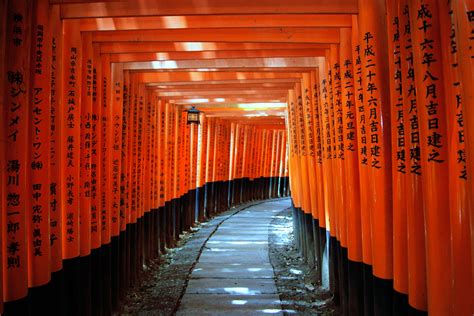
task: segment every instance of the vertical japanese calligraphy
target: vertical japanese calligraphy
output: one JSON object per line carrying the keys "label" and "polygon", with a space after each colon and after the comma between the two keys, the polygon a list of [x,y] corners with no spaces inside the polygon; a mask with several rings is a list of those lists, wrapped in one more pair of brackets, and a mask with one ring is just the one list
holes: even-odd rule
{"label": "vertical japanese calligraphy", "polygon": [[80,204],[80,242],[81,256],[89,256],[91,248],[91,182],[92,162],[91,158],[92,152],[93,97],[93,50],[91,36],[90,34],[82,34],[82,79],[81,110],[80,125],[81,129],[80,152]]}
{"label": "vertical japanese calligraphy", "polygon": [[406,184],[407,178],[407,159],[405,123],[406,122],[403,105],[403,86],[402,82],[403,78],[401,52],[401,36],[402,32],[398,10],[398,3],[395,1],[387,5],[388,50],[389,67],[390,97],[390,114],[392,131],[391,132],[391,143],[392,163],[391,167],[392,177],[393,232],[394,280],[394,289],[401,293],[408,294],[408,287],[407,242]]}
{"label": "vertical japanese calligraphy", "polygon": [[49,193],[50,233],[49,237],[51,250],[51,272],[58,272],[62,267],[62,261],[63,257],[62,250],[63,241],[62,228],[63,191],[64,187],[62,183],[63,179],[61,171],[62,167],[60,163],[61,159],[62,131],[62,121],[63,117],[60,113],[60,84],[62,77],[62,70],[60,43],[62,31],[60,23],[59,11],[59,7],[55,7],[51,11],[49,25],[51,32],[50,43],[44,43],[50,46],[51,55],[50,84],[50,127],[49,162],[50,174]]}
{"label": "vertical japanese calligraphy", "polygon": [[358,262],[362,262],[362,246],[361,223],[359,175],[358,167],[357,123],[355,97],[353,64],[352,59],[352,53],[351,30],[347,28],[342,28],[340,32],[341,36],[339,62],[341,69],[341,97],[344,151],[344,160],[345,184],[346,188],[344,196],[347,220],[347,231],[348,255],[349,259]]}
{"label": "vertical japanese calligraphy", "polygon": [[29,125],[30,129],[29,134],[28,169],[28,191],[29,227],[28,231],[29,247],[29,286],[39,286],[50,282],[51,265],[50,242],[50,178],[49,157],[50,122],[50,87],[51,75],[50,70],[51,38],[49,22],[49,6],[47,1],[38,1],[33,8],[33,18],[32,51],[35,57],[31,68],[34,69],[31,79],[30,101],[28,105],[30,110]]}
{"label": "vertical japanese calligraphy", "polygon": [[102,78],[102,64],[98,45],[93,46],[94,53],[93,57],[92,80],[92,96],[91,131],[90,154],[91,154],[90,165],[91,176],[90,183],[90,201],[91,205],[90,212],[90,223],[91,245],[91,249],[98,249],[101,245],[101,224],[100,220],[101,206],[101,200],[102,196],[101,189],[101,171],[102,137],[101,114],[102,113],[101,100],[102,91],[103,87],[100,83],[100,78]]}
{"label": "vertical japanese calligraphy", "polygon": [[4,105],[2,109],[2,125],[5,144],[4,163],[2,175],[4,179],[5,191],[4,195],[5,199],[4,205],[6,209],[3,221],[3,244],[4,298],[7,302],[25,297],[27,293],[28,281],[28,258],[26,210],[30,185],[27,181],[28,165],[27,153],[29,149],[28,143],[29,137],[28,119],[30,115],[28,110],[30,86],[28,70],[26,66],[29,62],[29,37],[26,29],[30,27],[29,22],[30,9],[27,1],[8,1],[6,16],[5,59],[4,80],[1,87],[4,91]]}
{"label": "vertical japanese calligraphy", "polygon": [[385,6],[383,2],[370,0],[359,1],[360,12],[358,19],[361,60],[362,66],[362,83],[366,121],[367,142],[368,146],[369,185],[369,201],[368,205],[371,215],[372,248],[373,254],[373,271],[374,275],[383,279],[392,278],[393,258],[392,228],[391,181],[391,173],[389,168],[391,164],[390,139],[390,103],[388,82],[384,79],[388,77],[388,62],[385,55],[387,44],[386,21],[382,19],[374,19],[370,17],[385,14]]}
{"label": "vertical japanese calligraphy", "polygon": [[[315,167],[317,187],[317,207],[319,223],[320,227],[325,227],[324,198],[323,171],[323,160],[322,127],[321,129],[322,124],[321,105],[319,79],[319,69],[310,73],[310,83],[312,94],[312,103],[314,117],[313,121],[315,149],[315,159],[316,163]],[[282,168],[285,162],[284,159],[282,159]],[[282,150],[285,151],[286,147]]]}
{"label": "vertical japanese calligraphy", "polygon": [[406,190],[407,231],[408,283],[409,303],[416,308],[425,311],[427,306],[426,287],[425,236],[424,231],[424,215],[422,194],[422,187],[421,176],[422,172],[421,163],[420,137],[418,111],[416,96],[415,75],[413,55],[413,45],[411,36],[410,11],[407,0],[402,0],[399,5],[398,12],[401,36],[400,41],[400,49],[403,97],[403,110],[405,121],[405,131],[407,171],[406,187],[411,189]]}
{"label": "vertical japanese calligraphy", "polygon": [[[463,101],[463,109],[465,125],[465,145],[467,157],[472,157],[474,150],[474,116],[472,112],[474,99],[473,90],[468,87],[473,87],[474,77],[473,72],[474,66],[474,5],[473,1],[467,0],[457,1],[452,2],[454,10],[455,28],[458,40],[458,45],[460,72],[462,82],[461,86],[463,87],[461,93]],[[472,176],[468,176],[467,185],[467,190],[468,205],[472,215],[472,210],[474,206],[474,181]],[[474,253],[474,216],[470,216],[471,254]],[[466,163],[468,175],[474,174],[474,164],[473,160],[468,158]],[[471,284],[474,284],[474,260],[471,258],[471,269],[472,273]]]}
{"label": "vertical japanese calligraphy", "polygon": [[112,164],[111,175],[111,236],[118,236],[120,229],[120,223],[121,213],[120,201],[121,197],[120,190],[121,163],[122,145],[122,140],[123,96],[123,87],[124,83],[123,78],[123,70],[120,64],[113,64],[111,70],[111,80],[113,83],[113,93],[111,97],[111,139],[112,145],[111,152],[112,156],[111,163]]}
{"label": "vertical japanese calligraphy", "polygon": [[449,219],[448,185],[447,144],[447,128],[445,98],[445,90],[443,86],[443,81],[438,3],[437,1],[415,1],[410,4],[410,13],[415,75],[420,132],[420,141],[423,189],[425,217],[427,277],[428,299],[428,309],[437,311],[440,315],[452,313],[452,297],[446,297],[444,285],[452,279],[450,255],[451,251]]}
{"label": "vertical japanese calligraphy", "polygon": [[316,164],[315,157],[315,151],[314,122],[313,123],[314,118],[311,88],[310,75],[309,73],[303,74],[301,89],[302,89],[302,104],[301,109],[304,120],[303,124],[304,128],[301,132],[306,134],[305,138],[307,151],[307,164],[308,170],[313,170],[308,172],[308,178],[310,201],[311,209],[307,210],[313,214],[313,218],[318,218],[317,207],[318,203],[317,188],[318,183],[317,182],[315,168]]}
{"label": "vertical japanese calligraphy", "polygon": [[73,258],[79,256],[79,217],[80,153],[80,129],[81,107],[81,71],[82,67],[81,48],[81,39],[77,22],[71,21],[63,21],[62,72],[63,91],[62,95],[63,131],[63,159],[64,163],[63,174],[63,192],[64,196],[63,223],[63,255],[65,259]]}
{"label": "vertical japanese calligraphy", "polygon": [[101,196],[100,215],[101,239],[102,245],[110,243],[111,213],[111,170],[112,148],[112,136],[111,132],[112,122],[111,124],[112,116],[111,95],[112,91],[111,84],[111,76],[110,55],[102,55],[101,62],[101,76],[98,83],[102,86],[101,89],[100,105],[101,109],[100,128],[101,132],[101,151],[100,156],[101,160],[100,165],[100,192]]}

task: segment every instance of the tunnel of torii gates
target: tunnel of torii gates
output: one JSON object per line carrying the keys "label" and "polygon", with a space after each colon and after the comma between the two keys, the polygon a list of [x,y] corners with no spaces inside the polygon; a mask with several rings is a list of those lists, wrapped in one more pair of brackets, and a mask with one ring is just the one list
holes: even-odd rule
{"label": "tunnel of torii gates", "polygon": [[[150,0],[132,1],[42,0],[3,0],[0,5],[0,36],[1,168],[2,309],[5,314],[110,314],[148,261],[175,245],[180,233],[230,207],[247,201],[292,195],[296,241],[303,255],[321,276],[329,261],[329,288],[348,314],[401,314],[397,310],[436,315],[473,315],[473,216],[474,196],[472,179],[474,155],[473,52],[473,0],[291,0]],[[201,111],[199,124],[187,124],[187,111],[193,104]]]}

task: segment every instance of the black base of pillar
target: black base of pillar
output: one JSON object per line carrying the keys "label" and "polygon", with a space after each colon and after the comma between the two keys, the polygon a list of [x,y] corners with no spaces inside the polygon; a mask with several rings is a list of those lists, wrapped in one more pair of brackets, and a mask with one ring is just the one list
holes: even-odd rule
{"label": "black base of pillar", "polygon": [[[292,206],[295,243],[303,257],[307,260],[308,264],[316,269],[316,284],[323,284],[323,271],[329,270],[329,288],[333,295],[333,303],[338,306],[338,310],[341,315],[414,315],[418,316],[427,315],[424,311],[416,310],[408,304],[408,295],[393,290],[393,281],[379,278],[373,275],[372,266],[359,262],[349,261],[347,248],[341,246],[340,242],[334,237],[329,235],[325,228],[320,227],[319,219],[313,219],[311,214],[306,214],[299,208]],[[326,245],[329,241],[329,261],[322,260],[326,250]],[[322,265],[329,265],[325,269]],[[315,260],[310,261],[313,255]]]}

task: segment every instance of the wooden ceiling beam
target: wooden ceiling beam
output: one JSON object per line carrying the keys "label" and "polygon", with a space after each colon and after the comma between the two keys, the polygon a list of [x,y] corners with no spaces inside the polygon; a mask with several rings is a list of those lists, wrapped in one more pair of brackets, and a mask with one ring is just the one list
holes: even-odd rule
{"label": "wooden ceiling beam", "polygon": [[281,58],[298,57],[318,57],[325,56],[325,49],[312,49],[290,50],[287,49],[283,50],[249,50],[227,51],[186,52],[167,52],[145,53],[133,53],[111,54],[110,61],[115,62],[127,63],[132,62],[155,61],[178,60],[200,60],[223,59],[261,58],[272,58],[277,57]]}
{"label": "wooden ceiling beam", "polygon": [[195,41],[191,42],[116,42],[118,43],[111,42],[99,43],[101,53],[145,53],[168,52],[207,52],[236,51],[241,50],[245,51],[254,50],[287,50],[326,49],[330,48],[328,44],[300,43],[260,43],[238,42],[228,43],[230,42],[204,42]]}
{"label": "wooden ceiling beam", "polygon": [[[61,4],[61,17],[65,19],[82,18],[152,16],[177,15],[209,15],[256,14],[358,14],[358,0],[294,0],[290,1],[286,0],[198,0],[178,0],[174,1],[166,0],[130,0],[128,1],[95,3]],[[69,0],[50,0],[51,4],[63,3]]]}
{"label": "wooden ceiling beam", "polygon": [[266,81],[272,81],[269,79],[301,79],[302,74],[298,72],[294,72],[288,73],[284,72],[280,73],[276,72],[249,72],[243,71],[215,72],[178,71],[174,72],[137,72],[132,74],[139,82],[146,83],[156,83],[158,84],[168,82],[166,83],[177,81],[182,82],[184,81],[192,83],[201,81],[238,80],[264,79]]}
{"label": "wooden ceiling beam", "polygon": [[93,42],[150,42],[163,41],[178,42],[201,41],[252,42],[258,42],[269,43],[273,42],[294,43],[320,43],[324,44],[339,43],[339,38],[340,32],[338,28],[314,28],[300,27],[296,28],[281,27],[277,28],[218,28],[174,29],[119,31],[109,31],[93,32],[92,39]]}
{"label": "wooden ceiling beam", "polygon": [[309,72],[315,69],[313,65],[312,67],[259,67],[257,68],[253,67],[243,68],[239,67],[231,68],[216,68],[212,69],[208,68],[182,68],[160,69],[144,69],[128,70],[132,73],[137,72],[147,72],[151,73],[158,72],[166,72],[170,73],[177,72],[184,72],[182,71],[194,72],[239,72],[243,71],[248,72],[262,72],[285,73],[300,73]]}
{"label": "wooden ceiling beam", "polygon": [[205,71],[215,71],[222,70],[226,71],[236,69],[243,71],[248,68],[254,69],[258,69],[258,68],[271,70],[280,68],[285,71],[294,68],[298,69],[303,68],[309,69],[317,67],[324,62],[324,57],[290,57],[286,58],[278,57],[273,58],[246,58],[224,59],[202,60],[183,60],[179,61],[171,60],[160,61],[140,62],[129,62],[123,63],[123,70],[144,70],[173,71],[184,69],[193,69]]}
{"label": "wooden ceiling beam", "polygon": [[214,90],[210,86],[208,90],[194,91],[158,91],[156,95],[163,97],[170,97],[168,98],[177,97],[194,97],[199,98],[216,97],[224,97],[230,95],[230,96],[249,95],[284,95],[288,92],[288,88],[277,88],[267,89],[269,88],[261,89],[263,88],[247,89],[237,88],[230,90]]}
{"label": "wooden ceiling beam", "polygon": [[251,93],[247,91],[242,91],[236,90],[234,91],[229,91],[226,93],[210,92],[212,93],[200,94],[198,93],[194,94],[180,95],[182,94],[172,92],[168,93],[163,92],[157,93],[157,97],[158,96],[164,99],[180,100],[187,99],[212,99],[215,101],[212,101],[218,103],[220,102],[213,99],[227,99],[228,98],[235,99],[239,98],[244,99],[248,97],[252,98],[267,99],[265,100],[279,99],[286,96],[288,90],[270,91],[262,91],[259,93]]}
{"label": "wooden ceiling beam", "polygon": [[192,81],[194,82],[186,81],[161,82],[159,83],[147,83],[147,86],[166,87],[192,86],[209,85],[213,85],[226,84],[230,85],[249,84],[293,84],[300,81],[301,76],[294,78],[277,78],[255,79],[246,79],[224,80],[210,80]]}
{"label": "wooden ceiling beam", "polygon": [[333,14],[280,14],[266,15],[259,14],[255,15],[203,15],[169,16],[137,17],[101,18],[90,18],[80,20],[81,31],[111,31],[122,30],[181,29],[192,28],[194,29],[203,27],[210,28],[232,28],[289,27],[351,27],[351,15],[343,14],[339,15]]}
{"label": "wooden ceiling beam", "polygon": [[167,100],[177,104],[191,105],[192,104],[202,106],[208,106],[212,105],[219,106],[225,106],[226,104],[245,103],[251,103],[274,102],[286,102],[286,96],[282,97],[275,97],[277,96],[270,97],[264,96],[266,97],[257,96],[252,97],[229,97],[225,98],[225,101],[214,101],[212,98],[208,101],[196,102],[196,98],[162,98],[163,100]]}
{"label": "wooden ceiling beam", "polygon": [[254,83],[222,84],[214,83],[216,84],[188,85],[157,85],[153,87],[157,91],[167,91],[165,92],[181,91],[185,92],[200,91],[211,89],[214,91],[221,91],[233,89],[237,88],[238,89],[289,89],[294,86],[294,82],[290,82],[288,83]]}

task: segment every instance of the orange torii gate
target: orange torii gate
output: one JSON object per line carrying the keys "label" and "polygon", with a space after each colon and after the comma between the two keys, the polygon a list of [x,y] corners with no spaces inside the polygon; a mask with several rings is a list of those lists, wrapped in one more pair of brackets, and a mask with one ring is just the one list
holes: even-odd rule
{"label": "orange torii gate", "polygon": [[[316,268],[322,283],[338,298],[343,313],[417,313],[424,310],[434,315],[471,314],[474,271],[472,156],[474,142],[471,113],[473,2],[340,0],[331,1],[285,0],[240,1],[198,0],[168,1],[6,0],[0,6],[0,106],[2,110],[0,183],[2,296],[6,314],[50,313],[71,314],[111,313],[128,287],[135,283],[144,263],[174,246],[182,231],[232,205],[252,200],[288,195],[291,186],[298,245],[306,260]],[[200,125],[187,124],[185,111],[193,104],[201,108]],[[329,281],[322,277],[321,270],[329,266]]]}

